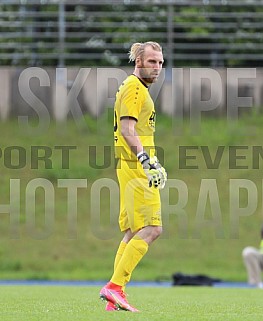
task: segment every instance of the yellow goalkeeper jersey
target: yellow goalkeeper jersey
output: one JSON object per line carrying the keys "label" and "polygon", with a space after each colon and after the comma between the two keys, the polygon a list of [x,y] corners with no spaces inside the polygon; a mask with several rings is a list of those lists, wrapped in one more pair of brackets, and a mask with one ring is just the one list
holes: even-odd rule
{"label": "yellow goalkeeper jersey", "polygon": [[127,160],[132,160],[136,161],[137,159],[121,133],[120,128],[120,122],[122,118],[127,117],[135,118],[136,122],[135,129],[146,152],[152,157],[155,155],[154,140],[154,136],[156,115],[153,102],[149,92],[148,88],[139,78],[134,75],[129,75],[120,87],[116,95],[116,100],[114,108],[114,130],[115,152],[115,157]]}

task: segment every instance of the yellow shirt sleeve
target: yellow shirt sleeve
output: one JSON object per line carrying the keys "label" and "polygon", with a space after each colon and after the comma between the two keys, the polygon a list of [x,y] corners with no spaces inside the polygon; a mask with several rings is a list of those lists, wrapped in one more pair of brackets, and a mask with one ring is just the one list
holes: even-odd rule
{"label": "yellow shirt sleeve", "polygon": [[134,117],[137,121],[145,100],[145,95],[140,87],[134,82],[130,82],[125,88],[122,93],[120,111],[120,116],[119,114],[120,119],[123,117]]}

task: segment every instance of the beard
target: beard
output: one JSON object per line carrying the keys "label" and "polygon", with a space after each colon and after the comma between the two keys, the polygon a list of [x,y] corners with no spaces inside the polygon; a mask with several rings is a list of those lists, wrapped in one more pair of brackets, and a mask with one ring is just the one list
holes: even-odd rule
{"label": "beard", "polygon": [[144,63],[142,63],[142,67],[139,70],[140,78],[146,83],[151,84],[157,81],[159,74],[160,73],[152,70],[150,69],[152,68],[145,68]]}

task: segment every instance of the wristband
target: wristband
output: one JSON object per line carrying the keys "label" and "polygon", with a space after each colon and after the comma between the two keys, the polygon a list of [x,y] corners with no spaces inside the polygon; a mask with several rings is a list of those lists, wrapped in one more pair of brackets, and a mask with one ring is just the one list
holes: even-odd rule
{"label": "wristband", "polygon": [[136,155],[139,160],[140,156],[145,152],[143,150],[138,153],[136,154],[138,155]]}
{"label": "wristband", "polygon": [[141,164],[143,164],[145,161],[150,159],[147,153],[143,151],[141,153],[140,151],[137,155],[137,157]]}

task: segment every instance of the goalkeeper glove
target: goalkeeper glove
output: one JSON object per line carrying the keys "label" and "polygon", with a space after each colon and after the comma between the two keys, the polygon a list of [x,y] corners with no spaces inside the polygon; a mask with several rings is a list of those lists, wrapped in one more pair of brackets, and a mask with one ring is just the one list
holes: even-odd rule
{"label": "goalkeeper glove", "polygon": [[148,179],[149,183],[149,187],[153,187],[159,189],[163,189],[167,180],[167,174],[165,170],[161,165],[158,160],[156,156],[154,156],[151,160],[150,158],[146,152],[141,152],[137,154],[137,157],[141,164]]}

